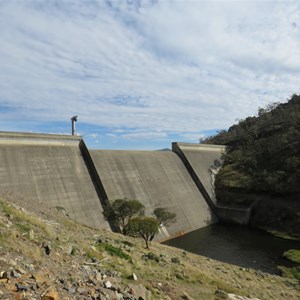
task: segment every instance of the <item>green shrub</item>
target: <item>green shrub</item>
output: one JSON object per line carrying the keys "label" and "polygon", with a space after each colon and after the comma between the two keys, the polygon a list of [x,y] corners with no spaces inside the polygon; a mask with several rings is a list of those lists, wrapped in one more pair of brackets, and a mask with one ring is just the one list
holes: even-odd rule
{"label": "green shrub", "polygon": [[126,260],[130,260],[131,258],[130,256],[121,250],[121,249],[114,246],[110,244],[104,244],[104,247],[105,251],[106,251],[111,255],[119,257]]}
{"label": "green shrub", "polygon": [[283,257],[284,257],[293,262],[300,264],[300,250],[290,249],[292,250],[289,250],[285,252],[284,251]]}

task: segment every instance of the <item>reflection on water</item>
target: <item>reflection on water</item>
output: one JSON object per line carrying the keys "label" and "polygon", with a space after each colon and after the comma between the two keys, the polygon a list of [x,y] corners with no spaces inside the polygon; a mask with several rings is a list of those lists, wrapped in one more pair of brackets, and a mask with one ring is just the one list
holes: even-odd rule
{"label": "reflection on water", "polygon": [[262,270],[262,271],[274,274],[278,274],[277,265],[283,265],[288,266],[292,264],[280,257],[283,252],[290,249],[300,249],[300,242],[278,238],[271,235],[263,231],[240,226],[220,224],[214,224],[207,227],[194,231],[183,236],[166,242],[164,244],[178,248],[225,262],[245,267]]}

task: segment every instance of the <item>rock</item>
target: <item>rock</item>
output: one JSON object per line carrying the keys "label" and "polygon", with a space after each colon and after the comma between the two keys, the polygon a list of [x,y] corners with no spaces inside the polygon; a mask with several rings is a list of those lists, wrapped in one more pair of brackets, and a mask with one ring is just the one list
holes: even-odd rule
{"label": "rock", "polygon": [[33,264],[31,264],[25,263],[24,266],[25,268],[31,271],[34,271],[35,269]]}
{"label": "rock", "polygon": [[23,275],[28,273],[20,267],[19,266],[16,270],[17,273],[18,271],[18,273]]}
{"label": "rock", "polygon": [[17,272],[17,271],[13,269],[10,274],[12,276],[10,277],[16,278],[20,278],[21,276],[21,274]]}
{"label": "rock", "polygon": [[107,270],[102,268],[102,269],[99,270],[99,271],[103,277],[105,274],[107,276],[106,272],[107,274]]}
{"label": "rock", "polygon": [[103,277],[101,273],[97,273],[94,278],[96,281],[101,282],[103,278]]}
{"label": "rock", "polygon": [[16,267],[14,266],[18,266],[17,265],[16,261],[12,260],[11,258],[9,261],[9,263],[10,265]]}
{"label": "rock", "polygon": [[215,292],[215,295],[223,299],[227,299],[228,298],[228,294],[226,292],[219,289],[218,288]]}
{"label": "rock", "polygon": [[240,296],[233,294],[230,293],[226,299],[229,300],[260,300],[257,298],[251,298],[243,296]]}
{"label": "rock", "polygon": [[[97,299],[106,299],[121,300],[123,299],[123,295],[122,294],[112,290],[103,288],[100,288],[98,289],[101,295],[99,298],[94,298]],[[127,297],[126,299],[128,299]],[[102,297],[103,296],[105,297]]]}
{"label": "rock", "polygon": [[3,297],[4,293],[0,290],[0,299]]}
{"label": "rock", "polygon": [[107,289],[111,289],[112,285],[112,283],[111,282],[107,280],[108,281],[104,281],[103,284],[103,286]]}
{"label": "rock", "polygon": [[45,295],[41,297],[41,300],[59,300],[58,295],[59,294],[55,291],[48,291]]}
{"label": "rock", "polygon": [[161,261],[160,260],[159,256],[158,256],[155,254],[151,252],[147,252],[149,253],[142,255],[142,258],[146,260],[153,260],[157,262]]}
{"label": "rock", "polygon": [[172,257],[171,260],[172,263],[180,264],[180,259],[176,257]]}
{"label": "rock", "polygon": [[40,284],[44,284],[43,283],[48,281],[48,278],[46,277],[44,272],[38,272],[40,273],[36,273],[33,275],[32,273],[31,278],[32,280],[33,278],[36,282],[36,283]]}
{"label": "rock", "polygon": [[132,280],[137,281],[138,279],[137,275],[134,273],[127,278]]}
{"label": "rock", "polygon": [[106,274],[107,276],[114,277],[118,278],[121,277],[121,273],[113,270],[114,271],[107,271]]}
{"label": "rock", "polygon": [[18,292],[27,291],[29,290],[29,287],[25,285],[20,283],[16,283],[16,287]]}
{"label": "rock", "polygon": [[76,291],[75,287],[70,287],[68,290],[69,293],[74,294]]}
{"label": "rock", "polygon": [[82,267],[82,270],[84,274],[84,275],[88,277],[91,276],[91,270],[89,266],[85,265]]}
{"label": "rock", "polygon": [[73,246],[71,245],[69,245],[66,252],[67,252],[68,255],[71,255],[73,248]]}
{"label": "rock", "polygon": [[182,296],[180,297],[184,300],[194,300],[194,298],[193,298],[189,295],[187,294],[189,293],[184,292]]}
{"label": "rock", "polygon": [[50,255],[52,248],[51,247],[51,243],[50,242],[46,242],[43,246],[43,247],[45,251],[45,253],[48,257]]}
{"label": "rock", "polygon": [[184,280],[185,277],[183,273],[176,272],[175,275],[176,278],[180,280]]}
{"label": "rock", "polygon": [[256,275],[261,277],[264,278],[265,276],[265,274],[260,270],[259,270],[255,271],[255,273]]}
{"label": "rock", "polygon": [[151,300],[152,298],[151,291],[147,290],[142,284],[136,285],[129,284],[128,287],[135,299],[144,300]]}
{"label": "rock", "polygon": [[31,284],[30,287],[31,290],[36,291],[37,289],[37,285],[35,284]]}
{"label": "rock", "polygon": [[78,287],[77,290],[78,293],[82,295],[87,296],[89,293],[87,289],[83,287]]}
{"label": "rock", "polygon": [[5,272],[1,272],[0,275],[0,279],[8,279],[9,277],[9,275],[7,271],[3,271]]}

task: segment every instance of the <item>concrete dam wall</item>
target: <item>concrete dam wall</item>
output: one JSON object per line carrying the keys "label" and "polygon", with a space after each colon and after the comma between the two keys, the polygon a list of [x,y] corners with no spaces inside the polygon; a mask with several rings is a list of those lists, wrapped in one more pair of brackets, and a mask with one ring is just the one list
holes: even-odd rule
{"label": "concrete dam wall", "polygon": [[164,240],[208,225],[216,221],[216,218],[210,209],[179,157],[174,153],[170,151],[112,151],[96,150],[90,152],[108,199],[111,201],[126,197],[130,199],[136,199],[142,202],[145,206],[147,215],[151,215],[154,209],[158,207],[163,207],[177,214],[176,222],[167,228],[163,228],[158,236],[158,240]]}
{"label": "concrete dam wall", "polygon": [[103,228],[109,228],[109,226],[102,216],[102,208],[97,194],[87,168],[80,151],[79,147],[80,137],[58,135],[6,133],[0,132],[0,187],[1,193],[9,192],[21,195],[26,200],[26,198],[34,198],[46,203],[51,206],[59,206],[65,208],[71,217],[81,223],[92,227]]}
{"label": "concrete dam wall", "polygon": [[206,226],[217,221],[213,195],[211,170],[212,166],[219,167],[215,160],[220,160],[221,148],[207,147],[191,144],[173,143],[173,151],[148,151],[88,150],[81,137],[61,135],[14,133],[0,132],[0,188],[2,193],[9,192],[19,194],[25,198],[34,198],[44,202],[51,206],[59,206],[66,209],[71,218],[83,224],[97,228],[109,228],[109,224],[102,218],[103,203],[125,197],[141,201],[145,206],[147,215],[151,215],[154,209],[158,207],[163,207],[177,214],[176,222],[169,227],[160,230],[157,240],[165,240]]}
{"label": "concrete dam wall", "polygon": [[216,203],[216,199],[214,191],[214,184],[215,176],[222,165],[222,154],[225,150],[225,146],[215,145],[201,144],[179,143],[172,143],[172,150],[181,158],[193,179],[196,184],[201,191],[209,205],[213,209]]}
{"label": "concrete dam wall", "polygon": [[244,225],[248,224],[251,216],[252,207],[245,209],[218,205],[216,199],[214,188],[214,184],[215,176],[222,165],[222,154],[225,150],[225,146],[218,145],[200,144],[178,143],[173,143],[172,146],[173,151],[181,158],[194,181],[213,212],[218,216],[219,220],[228,223]]}

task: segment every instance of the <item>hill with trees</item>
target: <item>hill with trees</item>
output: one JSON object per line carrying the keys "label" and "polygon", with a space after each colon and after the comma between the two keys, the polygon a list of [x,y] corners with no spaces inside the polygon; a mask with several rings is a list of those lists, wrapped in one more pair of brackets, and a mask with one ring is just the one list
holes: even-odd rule
{"label": "hill with trees", "polygon": [[216,177],[216,193],[218,202],[224,205],[244,207],[254,206],[251,221],[253,225],[275,229],[295,234],[300,234],[300,95],[294,95],[285,103],[273,103],[264,108],[258,108],[258,115],[241,120],[227,130],[222,130],[215,136],[209,137],[200,142],[211,144],[219,144],[229,146],[224,154],[224,165]]}

